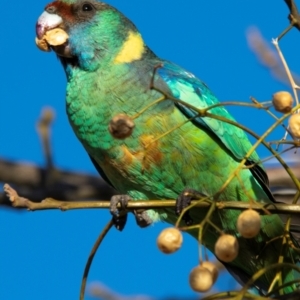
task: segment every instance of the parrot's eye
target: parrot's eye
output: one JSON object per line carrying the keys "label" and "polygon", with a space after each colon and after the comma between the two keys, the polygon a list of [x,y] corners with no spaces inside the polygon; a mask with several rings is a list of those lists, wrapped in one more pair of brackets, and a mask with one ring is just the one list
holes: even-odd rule
{"label": "parrot's eye", "polygon": [[88,12],[93,10],[93,6],[91,4],[87,3],[86,3],[82,5],[82,11],[84,12]]}
{"label": "parrot's eye", "polygon": [[81,1],[76,5],[73,7],[74,11],[78,18],[78,21],[84,22],[89,20],[94,16],[97,11],[97,6],[93,5],[94,4],[88,1],[85,1],[81,2]]}

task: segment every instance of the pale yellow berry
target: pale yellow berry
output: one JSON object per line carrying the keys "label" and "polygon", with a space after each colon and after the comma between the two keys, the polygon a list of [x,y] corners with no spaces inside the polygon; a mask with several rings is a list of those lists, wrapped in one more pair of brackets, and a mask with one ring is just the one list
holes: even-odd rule
{"label": "pale yellow berry", "polygon": [[218,276],[218,270],[215,264],[211,262],[207,261],[205,261],[201,263],[201,267],[203,267],[207,269],[211,272],[213,281],[213,283],[217,280]]}
{"label": "pale yellow berry", "polygon": [[237,239],[233,236],[228,234],[222,234],[218,239],[215,245],[215,255],[222,261],[226,262],[230,262],[234,260],[237,257],[238,253],[238,248],[239,248]]}
{"label": "pale yellow berry", "polygon": [[110,133],[114,138],[119,139],[124,139],[128,137],[132,134],[135,125],[132,119],[128,116],[124,114],[119,114],[112,118],[112,119],[109,124],[108,129]]}
{"label": "pale yellow berry", "polygon": [[289,129],[293,137],[299,139],[300,137],[300,114],[298,113],[296,113],[291,116],[289,120]]}
{"label": "pale yellow berry", "polygon": [[46,32],[43,38],[46,40],[49,45],[54,46],[58,46],[63,44],[67,41],[69,37],[67,33],[63,30],[59,28],[55,28]]}
{"label": "pale yellow berry", "polygon": [[209,290],[213,285],[213,276],[211,272],[206,268],[202,266],[198,266],[194,268],[193,268],[189,276],[189,282],[192,289],[197,292],[205,292]]}
{"label": "pale yellow berry", "polygon": [[293,99],[292,95],[288,92],[284,91],[280,91],[274,94],[273,95],[272,100],[275,110],[280,111],[278,112],[286,113],[290,112],[293,106]]}
{"label": "pale yellow berry", "polygon": [[239,233],[245,238],[252,238],[256,236],[259,232],[261,227],[261,218],[259,214],[255,210],[249,209],[244,211],[239,215],[237,222],[237,228]]}
{"label": "pale yellow berry", "polygon": [[157,239],[157,245],[158,247],[163,253],[168,254],[172,253],[178,250],[181,246],[183,240],[181,232],[176,228],[165,228],[160,234]]}

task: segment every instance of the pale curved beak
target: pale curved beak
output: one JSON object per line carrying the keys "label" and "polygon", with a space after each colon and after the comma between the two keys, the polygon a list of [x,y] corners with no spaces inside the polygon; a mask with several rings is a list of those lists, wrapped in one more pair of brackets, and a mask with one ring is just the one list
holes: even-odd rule
{"label": "pale curved beak", "polygon": [[63,20],[59,15],[55,14],[51,14],[45,11],[40,15],[36,24],[36,34],[38,38],[38,39],[42,39],[43,35],[44,37],[45,32],[49,30],[58,27],[62,22],[63,24]]}

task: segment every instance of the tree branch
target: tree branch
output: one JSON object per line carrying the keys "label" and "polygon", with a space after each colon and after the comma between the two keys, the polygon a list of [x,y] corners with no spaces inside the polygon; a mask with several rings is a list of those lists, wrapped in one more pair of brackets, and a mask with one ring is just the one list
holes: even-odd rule
{"label": "tree branch", "polygon": [[[104,201],[99,200],[91,201],[62,201],[51,198],[47,198],[38,203],[32,201],[26,198],[19,196],[15,190],[7,184],[5,184],[4,189],[11,202],[12,206],[18,208],[25,208],[31,211],[40,210],[59,209],[63,211],[77,209],[110,209],[110,203],[108,200]],[[290,214],[300,214],[300,205],[291,205],[280,203],[272,203],[263,205],[259,203],[231,201],[220,201],[216,203],[216,209],[234,209],[241,210],[251,208],[264,213],[267,211],[271,213]],[[129,201],[127,207],[128,211],[139,209],[141,209],[174,208],[177,200],[138,200],[136,201]],[[199,203],[195,200],[191,203],[196,205],[195,206],[203,208],[209,208],[211,203],[205,202],[201,202]]]}

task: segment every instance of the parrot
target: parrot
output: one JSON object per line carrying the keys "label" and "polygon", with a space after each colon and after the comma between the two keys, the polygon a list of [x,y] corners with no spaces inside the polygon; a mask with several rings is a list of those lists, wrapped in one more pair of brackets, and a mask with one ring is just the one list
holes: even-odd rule
{"label": "parrot", "polygon": [[[119,195],[113,196],[111,200],[111,209],[116,227],[122,230],[127,220],[116,207],[120,203],[124,211],[129,200],[153,200],[176,199],[176,209],[167,208],[140,210],[134,212],[138,226],[144,227],[159,221],[175,224],[180,213],[191,204],[191,200],[207,197],[213,201],[257,201],[263,205],[276,202],[268,186],[268,178],[256,152],[246,156],[252,145],[244,131],[231,123],[236,121],[214,95],[205,83],[178,65],[159,57],[149,48],[135,25],[119,11],[110,5],[98,0],[58,0],[46,5],[36,24],[36,40],[42,40],[55,29],[66,33],[67,38],[60,43],[47,42],[49,49],[55,52],[66,74],[66,112],[73,131],[85,149],[95,167],[103,179],[118,191]],[[214,253],[214,246],[220,235],[216,227],[237,238],[239,249],[237,257],[232,262],[223,262],[227,269],[240,284],[244,285],[258,271],[278,262],[281,256],[286,263],[297,265],[300,257],[295,249],[283,243],[285,224],[278,214],[261,214],[261,230],[255,238],[245,238],[238,232],[236,223],[241,211],[230,209],[215,209],[209,219],[215,226],[206,225],[201,243]],[[192,207],[183,216],[181,223],[185,225],[198,224],[207,216],[208,208]],[[266,294],[278,270],[274,269],[264,273],[252,286],[261,295]],[[287,283],[299,279],[299,274],[291,268],[282,270],[282,282]],[[284,295],[298,290],[299,284],[293,283],[283,289]],[[199,111],[208,108],[209,113],[231,121],[225,122],[212,116],[200,115]],[[187,232],[198,240],[198,229],[192,229]],[[298,243],[291,233],[291,240],[297,248]],[[224,186],[231,174],[236,175]],[[243,160],[244,166],[238,168]]]}

